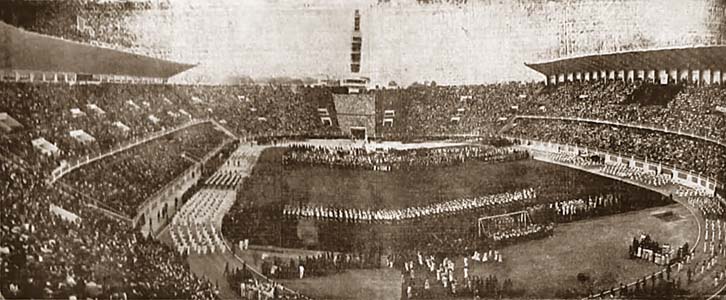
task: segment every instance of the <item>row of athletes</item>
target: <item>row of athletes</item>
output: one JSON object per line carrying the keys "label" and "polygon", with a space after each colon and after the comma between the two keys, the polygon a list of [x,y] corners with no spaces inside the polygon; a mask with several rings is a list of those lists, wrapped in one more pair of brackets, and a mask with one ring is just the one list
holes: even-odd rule
{"label": "row of athletes", "polygon": [[454,213],[463,211],[507,204],[514,202],[533,199],[538,195],[533,188],[518,191],[505,193],[488,195],[477,197],[459,199],[417,207],[411,207],[399,209],[387,209],[369,210],[353,208],[340,208],[320,206],[312,206],[303,204],[297,205],[288,204],[284,206],[282,214],[288,218],[304,218],[325,219],[349,222],[394,222],[444,214]]}

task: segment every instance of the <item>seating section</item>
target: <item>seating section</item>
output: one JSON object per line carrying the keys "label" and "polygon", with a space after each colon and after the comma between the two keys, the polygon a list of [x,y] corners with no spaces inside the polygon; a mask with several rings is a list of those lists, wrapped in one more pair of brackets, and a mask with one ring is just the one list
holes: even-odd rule
{"label": "seating section", "polygon": [[[18,121],[22,126],[0,134],[0,150],[5,151],[49,172],[64,160],[68,161],[107,152],[135,139],[140,139],[153,133],[187,124],[193,120],[213,119],[239,136],[290,136],[335,134],[336,129],[331,126],[322,124],[316,112],[317,104],[307,101],[316,93],[301,91],[295,91],[287,87],[255,86],[192,86],[120,84],[76,85],[21,83],[0,83],[0,113],[4,113]],[[42,138],[59,148],[58,154],[46,156],[33,146],[32,140]],[[73,130],[82,130],[95,139],[89,142],[81,142],[70,135]]]}
{"label": "seating section", "polygon": [[[723,113],[717,110],[718,106],[726,108],[726,88],[718,85],[702,87],[694,86],[663,86],[639,82],[627,84],[620,81],[612,82],[568,83],[544,89],[538,98],[538,103],[523,106],[523,113],[537,115],[587,118],[629,124],[635,124],[691,133],[726,142],[726,120]],[[661,93],[668,97],[656,97],[660,94],[651,91],[655,89],[669,89]],[[639,92],[649,88],[651,92]]]}
{"label": "seating section", "polygon": [[[186,104],[187,99],[181,99],[175,96],[171,86],[151,85],[114,85],[116,84],[70,86],[57,84],[0,83],[0,113],[6,113],[23,126],[0,135],[2,149],[21,157],[31,163],[35,163],[49,171],[61,161],[106,152],[134,138],[141,138],[155,132],[174,127],[187,123],[193,118],[203,118],[202,110]],[[44,138],[59,148],[59,153],[53,156],[42,155],[32,146],[31,141],[38,138]],[[69,133],[74,130],[83,130],[95,139],[90,142],[81,142],[73,138]]]}
{"label": "seating section", "polygon": [[[528,84],[512,83],[469,86],[426,87],[418,86],[401,89],[375,91],[377,98],[377,117],[376,121],[379,126],[379,132],[386,136],[394,137],[415,136],[428,136],[446,134],[469,134],[473,133],[484,134],[493,133],[506,124],[509,119],[517,113],[517,105],[521,102],[532,97],[542,85],[536,84]],[[383,126],[383,119],[386,110],[395,110],[395,119],[392,126]]]}
{"label": "seating section", "polygon": [[280,86],[247,85],[249,86],[176,86],[174,91],[184,99],[192,99],[191,101],[205,110],[209,117],[217,120],[228,128],[242,136],[291,136],[328,133],[332,127],[322,124],[317,114],[318,105],[308,97],[312,95],[304,90],[294,90],[290,87]]}
{"label": "seating section", "polygon": [[[0,160],[0,207],[0,254],[0,293],[6,299],[72,299],[122,299],[126,297],[130,299],[216,299],[216,289],[213,284],[192,274],[189,270],[185,258],[159,242],[141,236],[138,230],[87,207],[78,198],[63,193],[45,184],[39,173],[22,170],[5,160]],[[62,216],[52,211],[54,205],[67,211]],[[71,216],[77,216],[77,220],[70,220]]]}
{"label": "seating section", "polygon": [[227,136],[211,123],[204,123],[186,128],[119,153],[85,165],[71,172],[60,180],[91,197],[100,201],[113,210],[130,217],[135,217],[138,206],[171,181],[179,176],[196,163],[195,159],[201,158],[221,144]]}
{"label": "seating section", "polygon": [[718,180],[722,182],[726,181],[726,147],[699,139],[682,136],[677,134],[627,127],[585,122],[555,120],[529,119],[519,119],[515,127],[505,133],[515,137],[587,147],[647,160],[658,162],[678,168],[682,170],[694,171]]}
{"label": "seating section", "polygon": [[194,254],[203,254],[219,252],[226,252],[226,247],[219,232],[223,216],[229,209],[232,205],[236,196],[234,191],[214,189],[203,189],[194,195],[176,214],[173,218],[170,231],[173,243],[179,253]]}
{"label": "seating section", "polygon": [[[51,170],[61,161],[105,152],[127,141],[187,123],[192,119],[213,118],[239,136],[336,136],[340,134],[335,125],[335,110],[330,89],[319,87],[292,88],[267,86],[194,86],[108,84],[84,86],[15,83],[3,83],[0,92],[0,111],[19,121],[22,127],[0,135],[0,149]],[[686,131],[725,141],[726,120],[719,108],[726,108],[724,87],[718,86],[699,87],[685,86],[673,89],[679,91],[668,101],[653,101],[653,96],[660,88],[648,84],[598,81],[546,87],[541,84],[506,83],[475,86],[416,86],[407,88],[370,91],[376,96],[376,125],[384,138],[405,139],[410,137],[461,134],[494,134],[508,125],[514,116],[525,114],[552,117],[576,117]],[[688,144],[701,145],[696,139],[674,139],[682,142],[672,151],[667,147],[660,147],[654,158],[665,157],[666,163],[678,162],[677,166],[690,170],[703,171],[703,164],[714,164],[702,159],[704,153],[680,152]],[[644,132],[653,136],[649,140],[671,139],[671,135],[629,130],[617,132],[617,140],[628,143],[641,140]],[[60,153],[52,158],[40,154],[30,142],[38,138],[44,138],[59,148]],[[81,142],[70,135],[72,130],[83,130],[95,139],[89,142]],[[320,118],[319,108],[326,109],[333,122],[325,125]],[[718,151],[710,145],[700,152]],[[384,126],[383,119],[394,119]]]}

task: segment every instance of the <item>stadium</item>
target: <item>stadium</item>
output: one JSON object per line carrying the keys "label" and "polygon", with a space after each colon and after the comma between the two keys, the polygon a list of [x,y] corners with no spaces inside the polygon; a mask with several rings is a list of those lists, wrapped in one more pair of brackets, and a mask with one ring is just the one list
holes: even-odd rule
{"label": "stadium", "polygon": [[726,295],[726,26],[726,0],[561,0],[539,1],[441,0],[178,1],[154,0],[0,0],[0,299],[717,299]]}

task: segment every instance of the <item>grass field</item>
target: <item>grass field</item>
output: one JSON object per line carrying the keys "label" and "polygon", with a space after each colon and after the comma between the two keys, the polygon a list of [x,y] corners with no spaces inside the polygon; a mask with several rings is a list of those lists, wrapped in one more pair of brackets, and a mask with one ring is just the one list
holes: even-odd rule
{"label": "grass field", "polygon": [[[513,245],[500,249],[505,258],[502,264],[486,264],[470,261],[470,276],[488,276],[494,274],[501,280],[508,278],[513,279],[515,289],[524,289],[523,297],[528,299],[577,298],[588,293],[588,285],[584,285],[575,279],[578,273],[584,273],[590,276],[593,290],[598,290],[629,282],[660,269],[658,265],[640,260],[630,260],[626,251],[633,237],[645,232],[660,242],[678,246],[686,242],[694,244],[698,233],[696,221],[685,208],[677,204],[559,225],[552,237]],[[354,270],[327,277],[283,281],[285,285],[316,299],[400,299],[402,282],[399,271],[392,269]],[[261,261],[259,257],[264,254],[280,255],[274,252],[260,251],[247,251],[242,255],[244,259],[258,268]],[[657,214],[671,210],[677,217],[666,220],[659,218]],[[456,260],[458,278],[462,278],[462,256]],[[436,292],[435,276],[428,276],[433,285]],[[418,277],[417,286],[423,285],[423,277]],[[434,294],[432,298],[441,298],[444,294]]]}
{"label": "grass field", "polygon": [[[634,237],[644,232],[649,234],[657,241],[677,247],[687,242],[693,246],[698,235],[698,230],[696,222],[686,209],[678,204],[572,223],[558,225],[552,237],[511,246],[501,249],[505,261],[501,264],[492,264],[472,263],[471,274],[482,276],[496,274],[499,279],[512,278],[515,288],[525,288],[525,297],[548,298],[558,298],[572,295],[563,291],[571,290],[586,294],[587,288],[576,280],[576,275],[581,272],[589,275],[596,291],[629,282],[660,269],[656,264],[640,260],[629,260],[628,255],[628,246]],[[658,218],[656,214],[664,211],[672,211],[680,218],[669,222]]]}
{"label": "grass field", "polygon": [[284,285],[314,299],[358,299],[362,300],[375,299],[386,300],[391,299],[401,299],[401,275],[397,270],[389,269],[380,269],[376,270],[353,270],[327,277],[309,278],[298,280],[287,280],[281,281]]}
{"label": "grass field", "polygon": [[[284,149],[274,148],[263,152],[249,179],[239,200],[260,206],[251,212],[277,204],[302,202],[334,206],[363,208],[402,207],[531,187],[547,191],[551,197],[564,197],[570,199],[575,196],[619,191],[629,195],[635,201],[645,196],[624,183],[560,166],[532,160],[492,164],[474,162],[461,166],[429,170],[425,172],[379,172],[304,166],[284,167],[279,162]],[[504,262],[496,265],[471,262],[470,275],[486,276],[494,274],[501,280],[508,278],[513,280],[515,289],[524,289],[524,298],[555,298],[585,296],[590,289],[599,290],[634,280],[659,269],[656,265],[648,262],[628,259],[627,250],[634,237],[642,232],[648,233],[659,242],[667,242],[677,248],[687,241],[693,245],[698,233],[696,222],[685,208],[676,204],[558,225],[552,237],[513,245],[500,249],[504,256]],[[474,222],[458,215],[436,219],[430,224],[424,222],[398,225],[372,224],[353,224],[307,220],[265,220],[239,227],[256,233],[267,232],[261,244],[317,249],[323,245],[338,245],[341,251],[370,244],[380,244],[386,248],[429,251],[422,247],[440,248],[439,237],[465,237],[458,226],[473,226]],[[315,298],[328,299],[379,299],[386,296],[400,297],[401,277],[397,270],[354,270],[328,277],[285,281],[287,285]],[[591,279],[587,286],[576,280],[577,273],[586,273]],[[677,217],[662,218],[662,213],[672,210]],[[264,223],[277,224],[268,229]],[[464,277],[458,266],[458,278]],[[459,256],[457,266],[463,265]]]}
{"label": "grass field", "polygon": [[405,171],[383,172],[361,170],[337,169],[315,166],[281,166],[281,155],[285,150],[281,148],[266,149],[261,155],[246,186],[246,199],[259,204],[264,204],[268,202],[307,203],[329,206],[363,208],[397,208],[413,206],[453,199],[497,193],[530,187],[555,186],[560,189],[567,189],[569,195],[588,192],[595,188],[602,191],[622,185],[621,183],[584,172],[542,162],[530,160],[492,164],[474,161],[469,162],[465,165],[419,171]]}

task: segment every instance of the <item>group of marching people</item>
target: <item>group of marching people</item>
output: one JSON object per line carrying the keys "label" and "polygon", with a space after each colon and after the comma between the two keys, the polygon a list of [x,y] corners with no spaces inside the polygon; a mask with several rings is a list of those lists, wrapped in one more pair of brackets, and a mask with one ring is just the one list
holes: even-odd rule
{"label": "group of marching people", "polygon": [[661,174],[659,175],[652,171],[644,171],[638,168],[630,167],[620,163],[608,164],[601,168],[601,172],[607,174],[630,179],[650,186],[659,187],[663,186],[671,182],[670,175]]}
{"label": "group of marching people", "polygon": [[378,150],[374,151],[359,147],[339,146],[318,146],[299,144],[290,145],[283,158],[283,164],[325,165],[330,167],[365,169],[380,171],[402,170],[417,169],[457,165],[469,160],[488,161],[507,161],[524,159],[528,157],[527,152],[509,148],[498,148],[478,146],[462,146],[438,148],[398,150],[394,149]]}
{"label": "group of marching people", "polygon": [[585,167],[596,166],[603,165],[600,161],[574,154],[561,152],[556,153],[549,154],[549,158],[555,161],[578,166]]}
{"label": "group of marching people", "polygon": [[537,195],[534,189],[530,188],[514,192],[488,195],[470,198],[466,198],[431,204],[426,206],[397,209],[390,209],[370,210],[351,208],[338,208],[319,206],[295,205],[288,204],[283,207],[283,216],[289,218],[306,218],[323,219],[344,222],[365,223],[392,222],[408,220],[437,215],[456,213],[464,211],[506,204],[519,201],[534,199]]}
{"label": "group of marching people", "polygon": [[608,194],[604,195],[599,195],[594,197],[588,197],[588,199],[575,199],[550,203],[548,207],[556,213],[555,219],[559,221],[568,221],[580,219],[587,216],[592,212],[596,210],[607,208],[617,205],[621,200],[613,194]]}
{"label": "group of marching people", "polygon": [[691,196],[687,198],[687,201],[690,206],[698,208],[706,218],[710,218],[715,219],[724,217],[724,205],[721,199],[718,195],[714,197],[706,196]]}
{"label": "group of marching people", "polygon": [[551,224],[540,224],[534,223],[522,227],[518,227],[512,228],[505,230],[494,231],[489,235],[492,240],[499,243],[505,242],[509,243],[524,239],[529,239],[542,237],[553,234],[552,233],[555,227]]}
{"label": "group of marching people", "polygon": [[494,250],[490,249],[489,251],[482,251],[484,252],[475,251],[471,257],[472,260],[484,263],[491,262],[495,263],[499,263],[503,262],[503,254],[498,251],[499,250]]}
{"label": "group of marching people", "polygon": [[470,260],[465,256],[459,265],[452,259],[438,255],[425,255],[418,251],[401,256],[398,261],[389,261],[389,267],[395,267],[401,271],[403,280],[403,296],[407,299],[417,298],[466,297],[470,296],[479,297],[514,296],[514,290],[512,281],[508,279],[500,283],[494,274],[484,278],[470,274]]}

